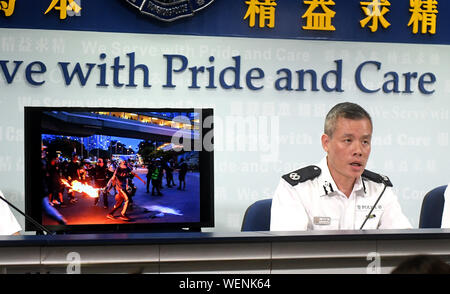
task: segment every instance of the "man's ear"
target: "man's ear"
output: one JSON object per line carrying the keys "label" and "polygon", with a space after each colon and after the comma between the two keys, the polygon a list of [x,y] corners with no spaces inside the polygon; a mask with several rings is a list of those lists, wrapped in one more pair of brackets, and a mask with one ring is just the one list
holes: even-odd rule
{"label": "man's ear", "polygon": [[330,139],[330,138],[327,134],[323,134],[321,138],[322,146],[325,152],[328,152],[328,146]]}

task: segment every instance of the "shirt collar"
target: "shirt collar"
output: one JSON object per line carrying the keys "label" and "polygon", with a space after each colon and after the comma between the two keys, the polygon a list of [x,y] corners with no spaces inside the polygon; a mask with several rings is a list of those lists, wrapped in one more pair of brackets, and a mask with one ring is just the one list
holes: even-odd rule
{"label": "shirt collar", "polygon": [[[318,165],[321,170],[321,174],[318,179],[319,183],[319,186],[323,188],[324,192],[323,196],[324,195],[333,195],[339,190],[337,186],[332,177],[327,164],[327,157],[325,156],[319,163]],[[352,193],[355,192],[363,190],[362,191],[362,195],[366,196],[366,190],[365,185],[361,177],[361,176],[356,179],[353,189]]]}

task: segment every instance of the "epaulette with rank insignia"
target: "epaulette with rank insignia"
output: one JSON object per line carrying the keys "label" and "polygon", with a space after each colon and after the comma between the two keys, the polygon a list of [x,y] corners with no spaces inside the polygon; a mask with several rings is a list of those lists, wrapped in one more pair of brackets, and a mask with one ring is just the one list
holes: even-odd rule
{"label": "epaulette with rank insignia", "polygon": [[378,183],[383,183],[390,187],[393,187],[393,185],[389,178],[387,176],[378,174],[370,171],[368,170],[364,170],[362,177],[368,180]]}
{"label": "epaulette with rank insignia", "polygon": [[286,180],[290,185],[294,186],[300,183],[304,182],[308,180],[311,180],[317,177],[321,174],[321,169],[316,166],[312,165],[300,169],[290,173],[283,175],[282,178]]}

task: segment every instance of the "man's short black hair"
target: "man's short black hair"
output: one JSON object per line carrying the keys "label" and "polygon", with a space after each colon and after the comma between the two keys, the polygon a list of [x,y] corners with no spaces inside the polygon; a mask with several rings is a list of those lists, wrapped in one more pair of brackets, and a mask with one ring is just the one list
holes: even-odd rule
{"label": "man's short black hair", "polygon": [[367,111],[357,104],[349,102],[344,102],[335,105],[328,113],[325,119],[324,129],[324,133],[331,138],[336,128],[336,125],[338,118],[343,118],[355,120],[368,119],[372,126],[372,119]]}

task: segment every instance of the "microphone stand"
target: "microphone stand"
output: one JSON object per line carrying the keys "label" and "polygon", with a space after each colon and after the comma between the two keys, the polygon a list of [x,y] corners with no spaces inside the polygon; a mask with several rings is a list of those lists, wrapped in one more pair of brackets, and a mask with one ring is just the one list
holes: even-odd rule
{"label": "microphone stand", "polygon": [[375,203],[366,217],[362,225],[361,224],[360,230],[362,230],[365,224],[370,217],[373,211],[381,198],[385,191],[387,187],[387,185],[388,184],[384,183],[384,187],[381,193],[377,199]]}
{"label": "microphone stand", "polygon": [[30,221],[35,227],[47,233],[47,235],[53,235],[53,233],[47,229],[47,228],[40,224],[32,218],[26,214],[24,213],[19,209],[7,200],[4,197],[0,192],[0,199],[6,203],[11,207],[24,216],[26,220]]}

